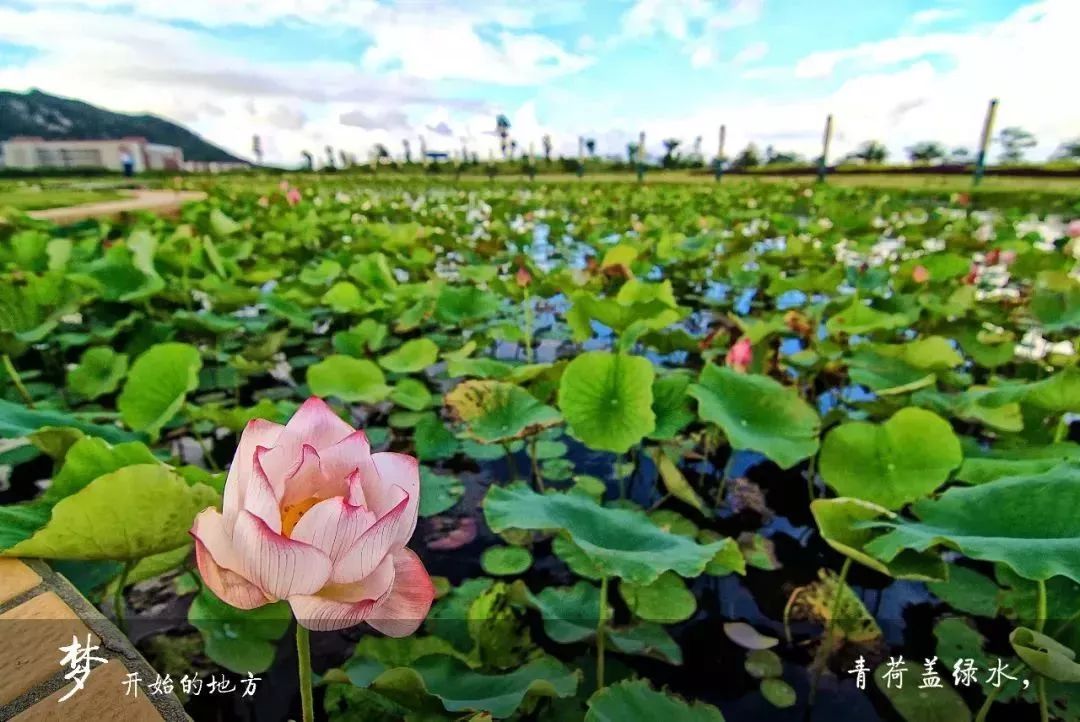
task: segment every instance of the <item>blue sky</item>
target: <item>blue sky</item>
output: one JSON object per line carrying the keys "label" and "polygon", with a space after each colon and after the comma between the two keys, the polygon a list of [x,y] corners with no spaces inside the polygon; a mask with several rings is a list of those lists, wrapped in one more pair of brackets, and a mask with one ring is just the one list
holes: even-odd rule
{"label": "blue sky", "polygon": [[561,152],[574,152],[578,134],[596,138],[602,153],[621,153],[627,140],[646,130],[650,152],[658,152],[663,137],[679,137],[689,146],[700,134],[705,153],[714,153],[717,125],[727,123],[731,149],[750,143],[813,155],[826,113],[836,115],[837,153],[876,137],[901,158],[905,147],[921,139],[974,147],[987,99],[1001,97],[1000,124],[1026,126],[1040,141],[1032,156],[1046,156],[1064,139],[1080,132],[1080,100],[1060,91],[1057,77],[1072,65],[1073,30],[1080,25],[1080,3],[1075,0],[638,0],[596,1],[444,0],[0,0],[0,88],[19,90],[35,87],[125,111],[153,112],[178,121],[239,154],[249,154],[251,134],[261,134],[269,161],[295,163],[304,148],[319,152],[326,144],[364,156],[376,142],[399,152],[402,138],[452,150],[464,144],[486,154],[497,142],[491,134],[495,113],[506,113],[522,148],[550,134]]}

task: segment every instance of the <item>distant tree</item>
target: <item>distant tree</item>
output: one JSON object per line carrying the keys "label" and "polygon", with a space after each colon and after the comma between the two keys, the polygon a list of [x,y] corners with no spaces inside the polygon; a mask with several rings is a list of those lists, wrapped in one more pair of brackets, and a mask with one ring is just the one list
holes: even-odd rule
{"label": "distant tree", "polygon": [[882,163],[888,158],[888,150],[881,142],[874,140],[870,140],[865,142],[857,149],[847,157],[866,163]]}
{"label": "distant tree", "polygon": [[731,164],[734,169],[744,169],[754,167],[761,165],[761,155],[759,149],[754,143],[750,143],[735,157]]}
{"label": "distant tree", "polygon": [[408,139],[403,139],[402,142],[406,164],[411,164],[412,161],[411,156],[411,148],[410,143]]}
{"label": "distant tree", "polygon": [[1080,138],[1075,138],[1061,144],[1054,154],[1055,159],[1070,160],[1080,160]]}
{"label": "distant tree", "polygon": [[675,152],[681,142],[678,138],[667,138],[662,141],[662,143],[665,148],[665,153],[662,159],[662,163],[663,167],[668,168],[673,166],[676,158]]}
{"label": "distant tree", "polygon": [[542,139],[543,152],[546,163],[550,164],[553,145],[551,137],[549,134],[545,134]]}
{"label": "distant tree", "polygon": [[769,146],[766,152],[765,165],[787,165],[799,163],[803,160],[797,153],[786,151],[775,151],[772,146]]}
{"label": "distant tree", "polygon": [[965,147],[954,147],[949,154],[949,161],[955,163],[962,164],[970,162],[971,158],[970,151]]}
{"label": "distant tree", "polygon": [[629,142],[627,145],[627,155],[629,163],[633,164],[636,160],[639,146],[636,142]]}
{"label": "distant tree", "polygon": [[910,146],[907,150],[910,160],[914,163],[920,163],[927,164],[944,159],[947,153],[945,147],[941,144],[935,141],[923,141]]}
{"label": "distant tree", "polygon": [[381,143],[376,143],[373,147],[373,154],[377,162],[385,159],[389,159],[391,156],[389,151],[385,145]]}
{"label": "distant tree", "polygon": [[502,154],[505,158],[510,147],[509,142],[509,132],[511,125],[507,116],[503,114],[499,114],[496,118],[496,133],[500,139],[500,146]]}
{"label": "distant tree", "polygon": [[1001,160],[1007,163],[1016,163],[1022,161],[1025,152],[1036,145],[1036,139],[1029,131],[1017,126],[1013,126],[1002,129],[997,138],[998,143],[1002,146],[1003,150]]}
{"label": "distant tree", "polygon": [[311,152],[305,150],[301,152],[301,154],[304,160],[305,167],[308,171],[313,169],[313,156]]}
{"label": "distant tree", "polygon": [[594,138],[586,138],[584,143],[586,151],[590,158],[595,157],[596,141]]}

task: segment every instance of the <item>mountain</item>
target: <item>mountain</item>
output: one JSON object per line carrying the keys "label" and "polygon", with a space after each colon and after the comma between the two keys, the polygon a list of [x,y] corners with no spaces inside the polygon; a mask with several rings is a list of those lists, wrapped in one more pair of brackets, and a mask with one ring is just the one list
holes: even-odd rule
{"label": "mountain", "polygon": [[244,162],[225,150],[210,143],[183,127],[153,115],[130,115],[109,111],[77,100],[53,96],[35,89],[23,94],[0,90],[0,140],[22,135],[42,137],[48,139],[116,139],[128,136],[144,137],[150,142],[180,147],[186,160],[199,161]]}

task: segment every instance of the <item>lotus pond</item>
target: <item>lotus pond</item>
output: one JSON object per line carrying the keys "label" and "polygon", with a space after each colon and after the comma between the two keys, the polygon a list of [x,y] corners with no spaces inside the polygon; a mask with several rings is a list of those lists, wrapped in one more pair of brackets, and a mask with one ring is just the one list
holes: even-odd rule
{"label": "lotus pond", "polygon": [[[367,181],[307,176],[291,188],[237,178],[206,185],[211,197],[168,220],[150,216],[56,228],[18,215],[0,223],[0,346],[6,371],[0,407],[0,549],[5,556],[44,557],[121,626],[163,676],[257,673],[264,681],[254,697],[179,694],[195,720],[300,718],[290,611],[284,601],[243,612],[218,600],[198,576],[188,532],[199,510],[218,504],[240,432],[255,417],[284,423],[309,395],[323,397],[377,448],[406,452],[421,460],[420,521],[411,544],[436,582],[437,601],[416,635],[395,640],[361,627],[312,635],[319,719],[701,720],[1080,720],[1080,447],[1072,420],[1080,408],[1076,345],[1080,313],[1080,203],[1045,195],[954,196],[797,185],[506,184]],[[929,661],[941,685],[925,687]]]}

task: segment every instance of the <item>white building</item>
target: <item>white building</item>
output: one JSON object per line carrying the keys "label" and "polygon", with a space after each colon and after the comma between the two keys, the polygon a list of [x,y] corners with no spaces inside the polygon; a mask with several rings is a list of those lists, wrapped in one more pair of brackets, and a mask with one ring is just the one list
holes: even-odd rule
{"label": "white building", "polygon": [[182,150],[176,147],[150,143],[143,137],[129,137],[113,140],[46,140],[39,137],[16,136],[0,144],[5,167],[31,170],[51,168],[102,168],[118,171],[123,169],[122,158],[125,152],[133,158],[135,171],[158,170],[181,170],[184,164]]}

